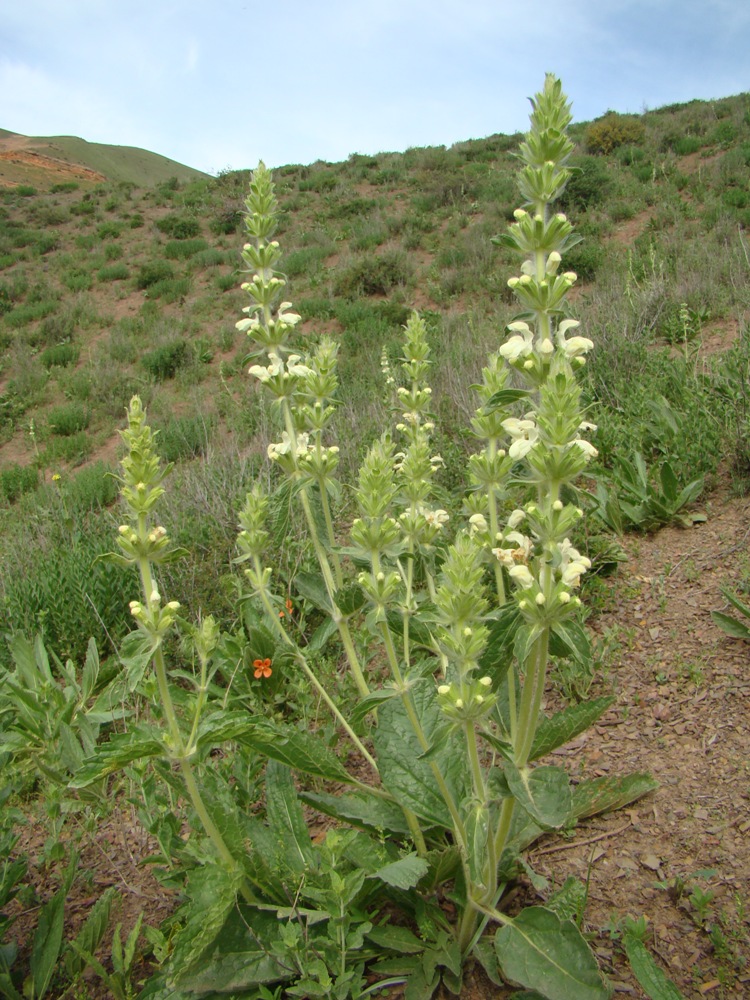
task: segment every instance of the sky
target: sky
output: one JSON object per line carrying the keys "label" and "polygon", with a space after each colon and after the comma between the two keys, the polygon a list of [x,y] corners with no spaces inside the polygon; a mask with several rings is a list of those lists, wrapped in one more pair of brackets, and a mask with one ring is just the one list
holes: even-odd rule
{"label": "sky", "polygon": [[441,145],[528,129],[529,97],[541,89],[546,71],[558,75],[573,106],[574,121],[589,121],[610,110],[633,113],[695,98],[709,100],[750,91],[750,1],[741,0],[535,0],[153,0],[15,0],[0,7],[0,128],[32,136],[75,135],[90,141],[145,148],[209,173],[252,167],[262,158],[268,166],[344,160],[351,154],[401,151],[414,146]]}

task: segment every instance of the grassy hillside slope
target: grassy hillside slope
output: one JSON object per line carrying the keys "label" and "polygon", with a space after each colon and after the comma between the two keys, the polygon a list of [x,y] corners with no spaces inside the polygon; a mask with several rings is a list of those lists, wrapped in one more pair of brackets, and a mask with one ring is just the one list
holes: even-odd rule
{"label": "grassy hillside slope", "polygon": [[181,182],[187,182],[208,175],[163,156],[140,148],[90,142],[74,136],[30,137],[0,129],[0,186],[12,188],[16,184],[38,186],[44,191],[66,179],[92,183],[103,182],[124,182],[143,187],[149,187],[175,177]]}

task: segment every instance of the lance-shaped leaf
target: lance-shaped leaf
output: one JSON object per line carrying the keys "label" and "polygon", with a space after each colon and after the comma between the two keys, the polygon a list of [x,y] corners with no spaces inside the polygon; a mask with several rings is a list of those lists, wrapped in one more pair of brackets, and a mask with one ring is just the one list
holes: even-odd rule
{"label": "lance-shaped leaf", "polygon": [[107,743],[98,747],[95,754],[86,760],[71,782],[72,787],[81,788],[117,771],[133,761],[165,755],[167,749],[163,741],[156,736],[150,729],[136,728],[127,733],[113,735]]}
{"label": "lance-shaped leaf", "polygon": [[78,865],[78,856],[74,853],[64,875],[60,889],[42,908],[32,944],[31,958],[30,962],[33,987],[32,996],[41,997],[45,994],[55,970],[62,942],[64,918],[64,907],[67,896],[74,880]]}
{"label": "lance-shaped leaf", "polygon": [[520,769],[510,762],[505,762],[504,769],[509,788],[520,806],[543,828],[552,829],[561,827],[570,818],[571,804],[571,793],[567,774],[562,767],[544,766],[533,769],[526,768]]}
{"label": "lance-shaped leaf", "polygon": [[238,736],[238,740],[270,758],[286,764],[292,768],[328,780],[350,784],[354,781],[334,753],[318,738],[313,735],[282,724],[265,720],[256,722],[249,730]]}
{"label": "lance-shaped leaf", "polygon": [[518,401],[527,398],[531,395],[530,390],[507,388],[499,390],[492,395],[485,405],[485,411],[489,412],[509,406]]}
{"label": "lance-shaped leaf", "polygon": [[685,1000],[684,996],[674,984],[659,967],[644,945],[635,935],[626,933],[624,937],[625,950],[633,972],[641,986],[651,1000]]}
{"label": "lance-shaped leaf", "polygon": [[309,831],[303,815],[290,769],[277,761],[269,760],[266,770],[266,799],[267,819],[286,863],[292,871],[301,872],[314,863],[314,852],[311,845]]}
{"label": "lance-shaped leaf", "polygon": [[394,802],[362,792],[339,796],[331,794],[302,791],[299,796],[301,800],[323,813],[348,824],[376,833],[407,834],[409,829],[402,809]]}
{"label": "lance-shaped leaf", "polygon": [[658,782],[648,773],[639,772],[622,777],[604,777],[582,782],[575,788],[572,799],[571,818],[580,819],[623,807],[635,801],[658,787]]}
{"label": "lance-shaped leaf", "polygon": [[550,651],[553,656],[572,657],[577,661],[585,664],[591,661],[591,648],[589,639],[584,628],[578,623],[572,620],[566,620],[555,624],[551,630],[550,641]]}
{"label": "lance-shaped leaf", "polygon": [[600,698],[569,707],[542,721],[536,732],[529,759],[536,760],[573,739],[592,725],[610,706],[615,699],[610,696],[605,696]]}
{"label": "lance-shaped leaf", "polygon": [[513,920],[499,929],[495,937],[495,950],[505,978],[532,990],[536,990],[547,1000],[606,1000],[611,995],[603,982],[593,955],[576,925],[570,921],[561,921],[555,913],[542,907],[528,907]]}

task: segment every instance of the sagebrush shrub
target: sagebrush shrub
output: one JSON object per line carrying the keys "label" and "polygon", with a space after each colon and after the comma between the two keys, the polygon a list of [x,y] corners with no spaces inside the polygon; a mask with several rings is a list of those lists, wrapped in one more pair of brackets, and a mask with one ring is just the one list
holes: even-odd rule
{"label": "sagebrush shrub", "polygon": [[585,144],[589,152],[596,153],[608,154],[618,147],[626,144],[637,145],[642,142],[645,136],[645,130],[643,124],[635,117],[610,112],[602,118],[592,123],[587,129],[585,135]]}

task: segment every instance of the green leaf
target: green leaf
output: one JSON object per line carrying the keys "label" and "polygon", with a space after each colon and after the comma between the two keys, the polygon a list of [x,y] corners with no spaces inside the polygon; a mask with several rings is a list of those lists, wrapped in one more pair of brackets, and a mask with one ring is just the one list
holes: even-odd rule
{"label": "green leaf", "polygon": [[337,592],[335,598],[337,607],[346,617],[350,617],[360,610],[364,605],[366,601],[365,595],[361,587],[356,583],[351,583]]}
{"label": "green leaf", "polygon": [[372,795],[358,792],[339,796],[331,794],[300,791],[300,799],[321,812],[349,824],[375,833],[404,834],[409,833],[409,828],[404,817],[403,811],[397,804]]}
{"label": "green leaf", "polygon": [[239,711],[216,711],[205,717],[201,721],[196,739],[196,745],[201,756],[214,747],[229,740],[237,740],[244,736],[255,724],[255,720],[245,712]]}
{"label": "green leaf", "polygon": [[398,691],[394,688],[390,687],[377,690],[362,698],[349,715],[349,723],[355,728],[365,717],[369,713],[376,710],[382,703],[398,696]]}
{"label": "green leaf", "polygon": [[127,692],[132,693],[138,687],[153,655],[155,647],[152,639],[139,629],[128,634],[121,643],[118,653],[118,657],[125,670]]}
{"label": "green leaf", "polygon": [[78,862],[78,855],[73,855],[63,878],[63,882],[59,890],[42,908],[38,924],[33,939],[30,963],[34,994],[35,999],[44,997],[55,970],[62,942],[65,902],[76,873]]}
{"label": "green leaf", "polygon": [[[469,772],[463,741],[456,732],[445,738],[431,761],[419,759],[424,749],[414,732],[402,699],[389,700],[379,708],[378,726],[373,735],[383,785],[401,805],[429,822],[452,830],[452,822],[449,811],[440,792],[433,768],[439,772],[452,794],[455,801],[462,801],[466,796],[466,778]],[[445,722],[436,700],[434,681],[421,679],[411,687],[409,695],[429,746],[437,745],[436,732]]]}
{"label": "green leaf", "polygon": [[485,405],[485,412],[506,407],[514,403],[530,396],[530,390],[512,389],[500,389],[492,395]]}
{"label": "green leaf", "polygon": [[478,961],[493,984],[499,987],[506,985],[500,972],[497,956],[491,939],[487,936],[483,936],[475,943],[472,954]]}
{"label": "green leaf", "polygon": [[68,976],[73,979],[82,973],[86,962],[81,956],[80,952],[94,953],[102,940],[109,924],[111,912],[112,901],[116,894],[116,890],[111,886],[98,898],[91,908],[85,922],[71,945],[77,947],[65,954],[65,966]]}
{"label": "green leaf", "polygon": [[327,780],[351,784],[353,780],[336,755],[326,747],[319,737],[283,724],[264,720],[255,722],[252,728],[238,737],[239,741],[272,759],[288,765],[292,768]]}
{"label": "green leaf", "polygon": [[290,769],[277,761],[269,760],[266,769],[266,799],[267,819],[277,843],[282,848],[285,860],[292,871],[302,872],[314,863],[314,852],[311,845],[309,831],[303,815]]}
{"label": "green leaf", "polygon": [[615,699],[609,695],[569,707],[542,721],[537,730],[533,743],[529,759],[533,761],[547,754],[570,741],[591,726],[611,705]]}
{"label": "green leaf", "polygon": [[670,505],[674,505],[678,493],[679,485],[678,481],[669,463],[665,462],[661,465],[660,473],[661,485],[665,497]]}
{"label": "green leaf", "polygon": [[577,661],[585,664],[591,661],[591,648],[589,639],[583,627],[575,621],[568,620],[555,624],[551,630],[550,641],[550,651],[554,656],[572,657]]}
{"label": "green leaf", "polygon": [[588,892],[586,884],[573,876],[569,876],[561,888],[550,895],[545,904],[546,908],[550,909],[562,919],[575,919],[584,912]]}
{"label": "green leaf", "polygon": [[516,634],[523,621],[521,613],[515,601],[503,606],[499,611],[497,619],[489,625],[489,633],[487,643],[479,662],[481,672],[491,676],[494,682],[493,687],[498,687],[505,675],[513,659],[513,652]]}
{"label": "green leaf", "polygon": [[294,578],[294,585],[299,595],[317,609],[331,614],[333,610],[329,596],[322,577],[320,574],[303,571],[298,571]]}
{"label": "green leaf", "polygon": [[81,691],[82,701],[87,704],[95,689],[100,669],[100,663],[95,639],[91,638],[88,643],[86,656],[82,672]]}
{"label": "green leaf", "polygon": [[424,951],[425,946],[423,941],[418,938],[407,928],[388,924],[374,926],[366,933],[366,937],[383,949],[403,954],[418,954]]}
{"label": "green leaf", "polygon": [[511,763],[506,761],[504,769],[509,788],[521,807],[542,827],[548,829],[560,828],[569,818],[571,806],[571,795],[568,777],[563,767],[543,766],[533,769],[524,768],[520,770]]}
{"label": "green leaf", "polygon": [[413,852],[406,856],[381,868],[368,877],[377,878],[391,886],[405,890],[415,887],[420,879],[426,875],[429,869],[428,862]]}
{"label": "green leaf", "polygon": [[322,651],[328,641],[337,631],[337,626],[332,617],[326,616],[323,622],[318,627],[313,634],[306,648],[306,652],[311,653],[317,653]]}
{"label": "green leaf", "polygon": [[406,984],[403,996],[405,1000],[430,1000],[438,986],[440,982],[440,974],[435,968],[428,973],[419,965],[414,972],[409,977]]}
{"label": "green leaf", "polygon": [[731,616],[717,611],[711,611],[711,616],[715,624],[727,634],[732,637],[746,640],[750,639],[750,627],[746,624]]}
{"label": "green leaf", "polygon": [[655,961],[641,941],[632,934],[624,934],[624,947],[633,972],[641,986],[651,1000],[685,1000],[684,996],[674,984],[657,965]]}
{"label": "green leaf", "polygon": [[594,957],[578,928],[570,921],[561,921],[553,912],[542,907],[527,907],[513,920],[498,930],[495,937],[495,948],[500,965],[506,978],[529,989],[537,990],[548,1000],[607,1000],[610,994],[604,985]]}
{"label": "green leaf", "polygon": [[[298,975],[295,963],[292,959],[282,964],[272,956],[272,948],[281,946],[280,923],[275,912],[268,913],[256,908],[235,908],[233,898],[230,902],[231,911],[215,939],[214,947],[189,969],[178,969],[177,986],[186,995],[206,995],[214,996],[249,991],[260,984],[291,980]],[[172,967],[177,966],[173,958]]]}
{"label": "green leaf", "polygon": [[742,602],[736,594],[730,590],[722,587],[722,593],[726,600],[737,610],[746,617],[750,618],[750,606]]}
{"label": "green leaf", "polygon": [[136,728],[127,733],[113,735],[107,743],[98,747],[94,756],[87,758],[83,765],[70,782],[72,788],[81,788],[119,770],[132,761],[165,755],[166,747],[162,741],[153,735],[150,729]]}
{"label": "green leaf", "polygon": [[577,819],[587,818],[598,814],[620,808],[635,801],[659,786],[649,773],[638,772],[624,777],[603,777],[581,782],[573,791],[571,815]]}
{"label": "green leaf", "polygon": [[241,875],[236,872],[230,872],[219,864],[208,864],[189,873],[186,890],[190,902],[186,909],[187,919],[176,939],[170,963],[178,985],[182,985],[183,973],[187,974],[198,962],[203,969],[204,963],[201,959],[223,933],[223,929],[229,915],[235,908]]}

